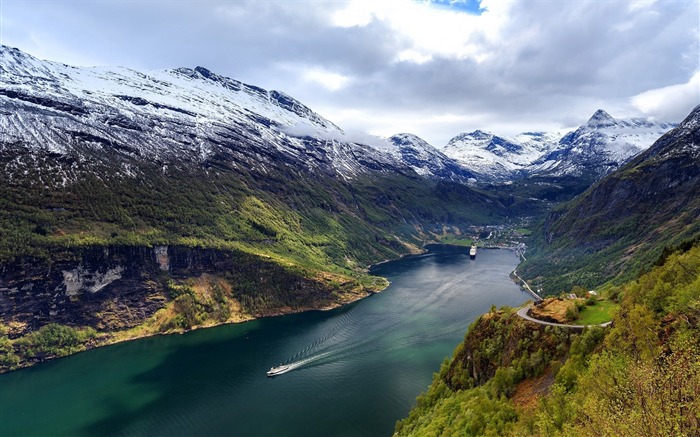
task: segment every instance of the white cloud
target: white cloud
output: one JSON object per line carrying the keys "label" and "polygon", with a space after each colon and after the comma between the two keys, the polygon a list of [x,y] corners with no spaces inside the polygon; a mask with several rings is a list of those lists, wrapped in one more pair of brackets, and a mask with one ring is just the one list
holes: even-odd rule
{"label": "white cloud", "polygon": [[663,120],[679,120],[683,118],[696,106],[700,104],[700,71],[697,71],[686,83],[667,86],[643,92],[631,98],[631,102],[633,106],[646,115],[652,117]]}
{"label": "white cloud", "polygon": [[336,11],[331,15],[331,20],[334,25],[341,27],[367,26],[372,20],[374,18],[376,9],[371,6],[377,2],[369,1],[350,1],[345,8]]}
{"label": "white cloud", "polygon": [[353,130],[344,131],[340,130],[323,130],[304,122],[301,122],[296,124],[280,128],[281,131],[290,136],[301,138],[303,137],[310,136],[321,139],[331,141],[352,142],[371,146],[380,150],[392,150],[397,148],[390,141],[380,136],[369,134],[363,131]]}
{"label": "white cloud", "polygon": [[649,115],[679,122],[697,100],[697,77],[689,81],[689,73],[699,71],[698,0],[651,1],[635,0],[557,2],[548,0],[483,0],[480,16],[458,11],[458,7],[438,7],[427,1],[395,0],[327,0],[271,1],[241,0],[105,2],[77,2],[73,0],[52,0],[37,8],[34,2],[3,2],[3,41],[40,57],[67,63],[117,65],[147,70],[201,65],[220,74],[265,88],[284,91],[347,130],[362,130],[381,135],[410,131],[439,147],[457,133],[479,129],[512,136],[518,129],[537,130],[584,122],[598,107],[623,116]]}
{"label": "white cloud", "polygon": [[629,9],[632,11],[649,8],[650,7],[655,4],[657,0],[633,0],[630,2]]}
{"label": "white cloud", "polygon": [[390,29],[393,37],[402,41],[407,48],[398,55],[398,60],[405,61],[423,62],[430,57],[437,56],[460,58],[484,59],[490,51],[487,42],[491,39],[498,38],[499,32],[508,18],[509,2],[497,1],[483,1],[482,5],[488,9],[481,15],[474,15],[445,8],[435,7],[428,3],[408,0],[378,1],[352,0],[343,8],[335,12],[331,18],[333,24],[340,27],[367,26],[374,21],[381,23]]}
{"label": "white cloud", "polygon": [[350,78],[334,72],[327,71],[321,68],[312,68],[303,72],[302,76],[305,81],[319,84],[328,90],[332,91],[336,91],[346,86],[350,80]]}
{"label": "white cloud", "polygon": [[396,58],[397,62],[412,62],[418,64],[423,64],[432,60],[433,60],[433,55],[421,53],[412,49],[408,49],[400,52]]}

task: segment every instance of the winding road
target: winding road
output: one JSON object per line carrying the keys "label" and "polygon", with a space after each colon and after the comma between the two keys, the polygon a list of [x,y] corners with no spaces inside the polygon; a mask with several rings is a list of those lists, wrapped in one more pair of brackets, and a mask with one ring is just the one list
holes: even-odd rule
{"label": "winding road", "polygon": [[[528,314],[533,305],[527,305],[517,311],[517,315],[526,320],[543,325],[571,329],[582,330],[588,327],[607,327],[613,322],[611,321],[595,325],[577,325],[563,324],[543,321],[532,317]],[[512,273],[516,278],[522,282],[522,287],[530,293],[535,298],[536,302],[542,301],[542,298],[535,292],[531,289],[528,283],[517,274],[517,269],[514,269]],[[520,255],[525,261],[524,251]]]}
{"label": "winding road", "polygon": [[542,301],[542,299],[537,293],[533,291],[527,282],[520,277],[517,273],[517,269],[514,269],[512,273],[516,278],[522,282],[522,287],[526,290],[534,297],[536,302]]}
{"label": "winding road", "polygon": [[532,317],[528,315],[530,308],[531,310],[531,305],[527,305],[517,311],[517,315],[526,320],[543,325],[551,326],[569,329],[574,329],[583,330],[584,328],[597,326],[600,327],[604,327],[608,326],[612,323],[611,321],[596,325],[576,325],[562,324],[550,322],[543,321]]}

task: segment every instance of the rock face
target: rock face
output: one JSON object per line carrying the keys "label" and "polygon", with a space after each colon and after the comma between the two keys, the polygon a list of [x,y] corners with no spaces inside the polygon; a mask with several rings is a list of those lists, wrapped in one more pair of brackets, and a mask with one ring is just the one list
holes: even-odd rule
{"label": "rock face", "polygon": [[[10,334],[15,336],[24,334],[48,323],[56,323],[79,326],[91,326],[107,330],[123,329],[134,326],[142,322],[165,304],[166,296],[158,281],[154,250],[146,248],[120,247],[76,250],[56,256],[52,261],[28,258],[18,260],[13,263],[3,264],[0,274],[0,319],[11,328]],[[112,317],[115,313],[119,314],[117,318]]]}
{"label": "rock face", "polygon": [[[330,285],[289,272],[276,264],[241,252],[173,246],[141,247],[111,247],[80,248],[52,253],[51,260],[26,258],[2,265],[0,273],[0,320],[10,328],[10,337],[17,337],[49,323],[56,323],[74,326],[91,326],[101,331],[115,331],[139,325],[161,308],[172,298],[167,292],[167,281],[194,278],[207,274],[218,275],[234,284],[233,296],[245,305],[252,315],[261,316],[285,312],[299,308],[310,308],[334,303],[333,289]],[[254,300],[265,299],[265,305],[255,305]],[[279,283],[285,283],[285,288],[280,290]]]}

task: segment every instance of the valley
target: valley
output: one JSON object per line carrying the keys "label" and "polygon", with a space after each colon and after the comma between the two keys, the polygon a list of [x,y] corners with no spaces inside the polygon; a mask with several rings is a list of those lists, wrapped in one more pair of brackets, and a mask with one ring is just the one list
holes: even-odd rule
{"label": "valley", "polygon": [[[147,433],[181,408],[198,412],[189,424],[197,434],[213,431],[196,423],[208,415],[194,406],[189,393],[174,392],[154,375],[189,372],[176,366],[188,350],[212,373],[233,375],[229,379],[205,382],[209,404],[216,406],[222,397],[240,406],[246,402],[218,392],[219,383],[231,387],[252,384],[259,414],[270,396],[257,354],[295,364],[287,382],[304,370],[334,385],[345,366],[365,369],[376,377],[361,382],[401,387],[421,372],[409,389],[388,390],[391,420],[360,414],[336,430],[334,420],[320,421],[315,432],[390,433],[394,419],[396,436],[470,433],[474,435],[596,435],[595,429],[613,436],[621,423],[631,435],[697,434],[700,391],[699,345],[700,105],[679,123],[637,118],[617,119],[601,109],[575,130],[498,135],[481,130],[459,133],[440,149],[409,132],[383,137],[346,132],[290,95],[222,76],[201,66],[144,72],[120,67],[76,67],[40,59],[3,44],[0,55],[0,371],[20,394],[27,374],[52,380],[51,368],[63,369],[64,383],[75,377],[70,362],[89,367],[116,350],[138,354],[142,345],[154,345],[159,352],[123,374],[136,394],[115,414],[95,409],[90,423],[67,421],[64,429],[73,434]],[[568,330],[518,318],[518,307],[531,298],[512,279],[522,281],[544,296],[575,296],[567,300],[549,299],[557,309],[538,318],[596,327]],[[430,370],[463,338],[410,413],[410,402],[429,382]],[[309,380],[290,391],[314,399]],[[259,417],[243,429],[265,434]],[[275,339],[288,331],[298,351]],[[154,388],[154,399],[137,388],[139,379]],[[255,346],[245,342],[259,328],[264,335]],[[395,380],[378,370],[389,366],[403,376]],[[217,415],[217,433],[232,425]],[[480,247],[476,259],[468,260],[468,246]],[[20,420],[9,425],[14,434],[27,425]],[[210,362],[209,347],[225,358]],[[9,398],[3,389],[3,427]],[[299,420],[296,435],[303,435],[307,424]],[[186,403],[170,403],[169,396],[187,398]],[[267,341],[276,345],[272,356],[264,349]],[[24,410],[33,404],[31,396],[23,398]],[[47,421],[37,428],[40,434],[52,426]],[[377,366],[362,367],[379,355]],[[86,351],[85,355],[44,363]],[[599,377],[610,390],[600,390]]]}
{"label": "valley", "polygon": [[[178,335],[155,336],[96,349],[0,375],[0,435],[26,434],[101,435],[145,434],[154,436],[219,435],[235,431],[247,436],[391,435],[395,421],[407,415],[416,397],[430,382],[431,375],[462,337],[470,322],[494,305],[518,305],[527,298],[507,276],[519,259],[509,250],[488,250],[475,261],[469,260],[468,249],[431,245],[426,253],[375,266],[371,272],[392,282],[385,290],[366,299],[328,311],[312,311],[193,331]],[[291,364],[295,369],[273,379],[264,372],[281,364]]]}
{"label": "valley", "polygon": [[[424,244],[437,240],[449,229],[517,222],[522,215],[542,210],[542,202],[509,193],[493,193],[470,184],[469,173],[426,144],[413,145],[414,137],[405,137],[398,155],[384,151],[392,142],[376,139],[382,147],[351,142],[339,128],[287,95],[222,77],[202,67],[143,73],[126,69],[76,68],[37,59],[16,49],[3,47],[3,80],[0,155],[3,177],[0,183],[0,258],[2,265],[0,313],[4,334],[22,358],[3,370],[62,355],[66,352],[136,336],[172,332],[271,315],[338,306],[383,289],[386,281],[367,274],[370,264],[421,251]],[[21,343],[42,341],[41,329],[57,325],[66,330],[95,329],[88,338],[28,355],[19,350]]]}

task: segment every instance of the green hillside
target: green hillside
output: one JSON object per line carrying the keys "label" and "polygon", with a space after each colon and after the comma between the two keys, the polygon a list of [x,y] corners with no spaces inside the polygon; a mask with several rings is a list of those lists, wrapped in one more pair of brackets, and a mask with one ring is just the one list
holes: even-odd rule
{"label": "green hillside", "polygon": [[[0,307],[0,328],[13,340],[27,339],[47,326],[95,333],[89,336],[78,335],[78,344],[38,354],[17,352],[22,365],[101,344],[151,334],[178,331],[277,314],[337,306],[383,289],[387,281],[367,275],[368,265],[420,250],[424,243],[444,234],[444,226],[466,227],[471,225],[501,223],[526,208],[527,201],[504,200],[461,184],[428,180],[413,173],[367,172],[349,180],[293,169],[281,162],[263,174],[212,160],[200,167],[188,163],[150,163],[122,156],[94,155],[89,160],[72,156],[26,155],[21,159],[9,152],[0,157],[0,164],[10,171],[0,181],[0,261],[3,267],[4,302]],[[73,286],[71,281],[80,281],[80,291],[55,293]],[[89,288],[103,290],[98,293],[86,292]],[[131,174],[119,171],[127,165]]]}
{"label": "green hillside", "polygon": [[524,321],[507,308],[484,315],[471,326],[464,341],[441,367],[428,391],[418,398],[417,404],[408,417],[397,424],[396,436],[485,435],[542,436],[689,436],[700,434],[700,259],[700,243],[667,256],[663,263],[637,279],[608,289],[606,293],[622,305],[611,327],[589,329],[580,334],[558,328],[544,327]]}
{"label": "green hillside", "polygon": [[[46,246],[183,244],[207,247],[229,247],[281,257],[291,261],[323,268],[349,267],[359,262],[363,265],[408,251],[407,245],[420,244],[426,232],[443,225],[466,225],[502,222],[509,212],[500,199],[455,183],[429,181],[416,175],[368,173],[348,182],[326,176],[293,171],[281,165],[266,174],[227,168],[200,168],[189,165],[171,165],[163,172],[159,166],[136,161],[127,163],[135,169],[133,177],[116,175],[109,163],[83,163],[78,160],[57,163],[45,155],[29,165],[15,167],[15,171],[0,180],[0,259],[5,260],[27,255],[40,255]],[[3,164],[7,164],[15,157],[5,156]]]}

